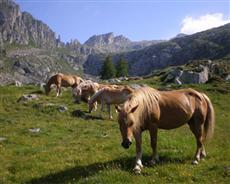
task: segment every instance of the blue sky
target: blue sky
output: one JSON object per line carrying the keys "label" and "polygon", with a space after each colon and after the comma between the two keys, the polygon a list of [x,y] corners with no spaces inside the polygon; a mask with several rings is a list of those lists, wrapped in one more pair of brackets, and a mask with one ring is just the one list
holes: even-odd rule
{"label": "blue sky", "polygon": [[123,35],[134,41],[162,39],[168,39],[181,32],[188,34],[204,30],[209,28],[214,27],[230,22],[230,0],[147,0],[67,0],[16,0],[22,10],[30,13],[36,18],[43,21],[45,23],[55,32],[61,35],[61,40],[65,42],[76,38],[83,44],[90,36],[105,33],[112,32],[116,35]]}

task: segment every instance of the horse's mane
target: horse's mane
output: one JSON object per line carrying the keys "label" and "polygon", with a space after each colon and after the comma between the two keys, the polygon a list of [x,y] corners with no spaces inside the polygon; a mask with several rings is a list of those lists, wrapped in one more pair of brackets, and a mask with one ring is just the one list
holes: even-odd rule
{"label": "horse's mane", "polygon": [[159,91],[149,87],[141,87],[141,88],[134,90],[130,95],[129,99],[124,103],[124,107],[123,107],[126,112],[128,112],[134,107],[138,105],[136,116],[136,118],[140,118],[141,121],[143,121],[149,116],[147,115],[151,115],[153,109],[156,108],[157,103],[158,105],[158,100],[160,96],[160,95]]}

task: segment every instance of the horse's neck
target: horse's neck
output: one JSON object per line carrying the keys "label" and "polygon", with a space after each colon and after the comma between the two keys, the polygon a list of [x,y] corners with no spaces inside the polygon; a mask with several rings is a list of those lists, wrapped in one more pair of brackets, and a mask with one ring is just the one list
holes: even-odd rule
{"label": "horse's neck", "polygon": [[46,87],[47,86],[49,89],[51,85],[54,84],[54,78],[52,76],[47,83]]}
{"label": "horse's neck", "polygon": [[90,103],[94,103],[99,100],[100,100],[102,94],[104,90],[103,89],[101,90],[95,94],[94,94],[90,100]]}

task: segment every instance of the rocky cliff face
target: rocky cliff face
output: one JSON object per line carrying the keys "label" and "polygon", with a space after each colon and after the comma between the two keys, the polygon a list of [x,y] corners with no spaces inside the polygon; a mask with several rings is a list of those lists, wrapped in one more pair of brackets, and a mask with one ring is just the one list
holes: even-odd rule
{"label": "rocky cliff face", "polygon": [[21,12],[19,6],[11,0],[4,0],[0,1],[0,42],[2,46],[5,43],[13,44],[14,43],[22,45],[26,45],[30,44],[39,47],[56,47],[58,43],[54,33],[47,25],[40,21],[33,18],[29,13],[25,12]]}
{"label": "rocky cliff face", "polygon": [[[129,65],[129,74],[132,76],[137,76],[146,75],[150,74],[153,70],[163,68],[167,66],[173,66],[185,64],[191,60],[198,59],[215,59],[222,58],[229,54],[230,54],[230,23],[225,25],[218,28],[212,29],[189,36],[177,37],[169,41],[152,45],[139,50],[118,54],[113,55],[113,60],[115,63],[121,57],[128,61]],[[96,61],[88,59],[84,64],[84,71],[87,73],[91,73],[95,75],[99,75],[101,68],[98,66],[103,64],[101,60]],[[98,62],[96,63],[97,67],[94,67],[94,62]]]}
{"label": "rocky cliff face", "polygon": [[95,35],[89,38],[84,44],[86,46],[92,47],[102,53],[114,53],[125,52],[134,50],[141,49],[150,45],[151,45],[155,44],[163,41],[159,40],[145,41],[134,42],[130,40],[122,35],[116,36],[115,37],[113,32],[105,34],[99,35]]}

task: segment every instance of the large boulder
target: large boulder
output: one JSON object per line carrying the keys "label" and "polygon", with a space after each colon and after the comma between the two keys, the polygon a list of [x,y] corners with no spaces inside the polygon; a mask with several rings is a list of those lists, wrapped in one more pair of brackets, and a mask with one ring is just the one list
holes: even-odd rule
{"label": "large boulder", "polygon": [[187,71],[183,71],[182,75],[178,78],[180,82],[181,81],[184,84],[188,84],[192,83],[199,84],[206,83],[208,81],[209,77],[209,71],[207,67],[203,67],[203,71],[199,72]]}
{"label": "large boulder", "polygon": [[183,84],[189,84],[193,83],[197,84],[206,83],[209,79],[209,71],[208,67],[202,66],[200,66],[196,68],[196,71],[186,70],[180,69],[182,68],[177,68],[168,73],[168,74],[165,79],[164,82],[173,82],[180,85]]}

